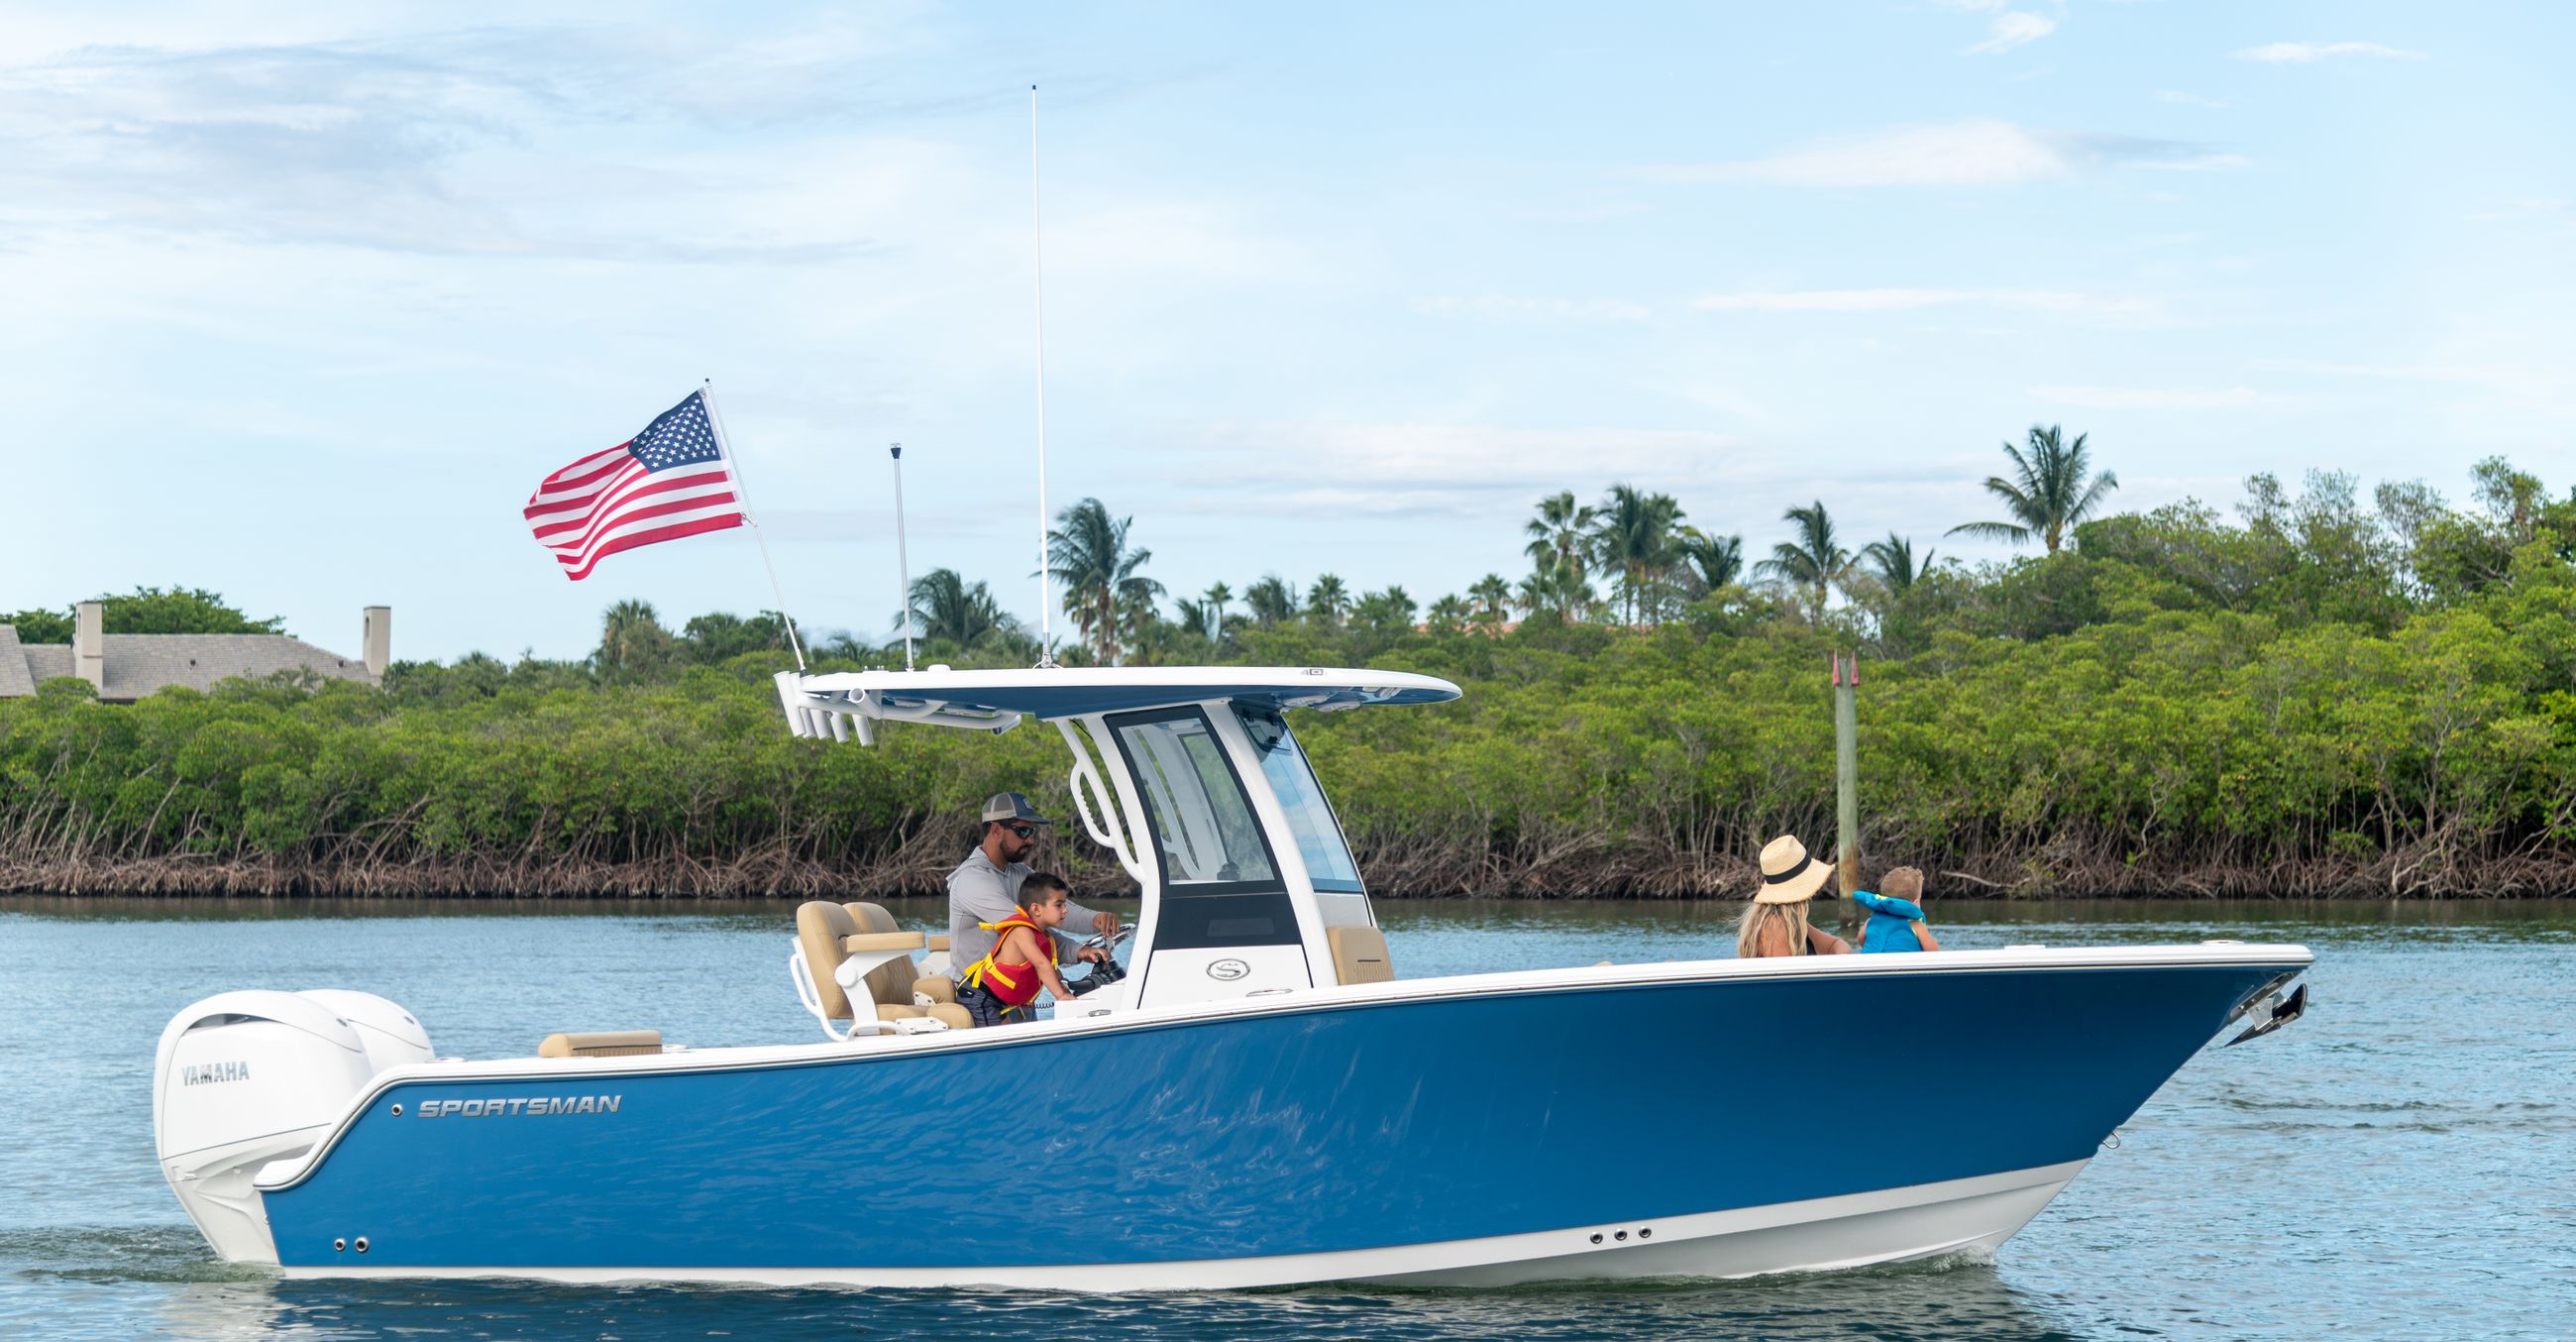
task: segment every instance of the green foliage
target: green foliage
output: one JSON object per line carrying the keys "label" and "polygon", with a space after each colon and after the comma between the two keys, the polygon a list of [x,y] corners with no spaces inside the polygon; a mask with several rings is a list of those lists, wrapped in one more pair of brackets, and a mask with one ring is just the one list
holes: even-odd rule
{"label": "green foliage", "polygon": [[32,608],[0,616],[0,624],[14,625],[16,637],[21,644],[69,644],[72,640],[76,629],[73,614]]}
{"label": "green foliage", "polygon": [[[1195,620],[1128,620],[1117,633],[1129,661],[1380,666],[1451,677],[1467,698],[1441,708],[1298,715],[1295,722],[1379,888],[1401,893],[1710,893],[1775,832],[1831,842],[1827,651],[1861,647],[1864,850],[1934,871],[1936,892],[1961,893],[1967,873],[2004,889],[2432,893],[2564,888],[2576,855],[2576,507],[2495,462],[2481,467],[2475,508],[2454,512],[2421,488],[2381,489],[2367,508],[2349,478],[2312,475],[2297,496],[2258,476],[2236,523],[2194,503],[2082,523],[2076,545],[1976,568],[1918,560],[1901,536],[1868,547],[1872,576],[1854,573],[1817,508],[1800,548],[1846,583],[1849,606],[1819,611],[1808,591],[1716,584],[1656,625],[1495,616],[1509,595],[1499,576],[1432,604],[1425,627],[1401,586],[1352,598],[1329,574],[1298,596],[1276,577],[1193,600]],[[607,869],[657,888],[764,889],[769,870],[864,871],[927,890],[977,799],[1011,787],[1061,810],[1062,748],[1043,730],[996,736],[887,724],[874,750],[796,740],[782,730],[768,676],[785,664],[774,616],[699,616],[673,635],[643,603],[620,603],[590,659],[396,663],[380,692],[340,682],[239,684],[104,707],[75,679],[0,704],[0,876],[116,861],[468,872],[505,889]],[[1027,665],[1026,651],[933,644],[932,658],[963,666]],[[885,650],[842,635],[818,647],[825,670],[887,662]],[[1115,868],[1074,838],[1061,856],[1101,879]]]}
{"label": "green foliage", "polygon": [[[138,587],[130,594],[93,597],[102,605],[102,632],[112,634],[275,634],[284,632],[282,616],[255,620],[226,602],[218,592],[193,588]],[[31,609],[0,617],[0,623],[14,624],[20,643],[66,644],[73,640],[76,624],[76,606],[67,606],[58,611]]]}

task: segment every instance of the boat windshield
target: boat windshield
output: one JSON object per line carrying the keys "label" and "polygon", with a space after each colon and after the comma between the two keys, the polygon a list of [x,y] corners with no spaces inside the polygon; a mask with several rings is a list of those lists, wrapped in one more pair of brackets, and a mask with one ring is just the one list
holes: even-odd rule
{"label": "boat windshield", "polygon": [[1279,877],[1248,800],[1205,716],[1196,708],[1114,717],[1119,744],[1132,766],[1146,802],[1151,833],[1161,852],[1166,889],[1175,894],[1228,892],[1279,888]]}
{"label": "boat windshield", "polygon": [[1237,704],[1236,711],[1252,743],[1260,752],[1262,770],[1279,802],[1316,891],[1360,894],[1365,891],[1342,833],[1305,756],[1283,718],[1274,711]]}

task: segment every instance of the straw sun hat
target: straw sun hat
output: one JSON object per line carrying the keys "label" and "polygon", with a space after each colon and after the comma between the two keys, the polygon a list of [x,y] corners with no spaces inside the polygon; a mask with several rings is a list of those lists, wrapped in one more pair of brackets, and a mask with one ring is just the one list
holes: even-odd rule
{"label": "straw sun hat", "polygon": [[1791,904],[1810,900],[1832,874],[1833,867],[1812,858],[1804,844],[1794,836],[1782,835],[1766,844],[1759,854],[1764,883],[1754,896],[1754,902],[1768,904]]}

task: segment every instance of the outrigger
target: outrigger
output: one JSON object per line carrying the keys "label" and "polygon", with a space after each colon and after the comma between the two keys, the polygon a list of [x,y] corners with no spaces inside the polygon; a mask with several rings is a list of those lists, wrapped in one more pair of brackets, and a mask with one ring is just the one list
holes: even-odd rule
{"label": "outrigger", "polygon": [[[1122,977],[1028,1022],[976,1029],[945,1000],[939,950],[865,903],[801,908],[788,973],[826,1039],[675,1051],[654,1031],[551,1035],[532,1058],[440,1061],[409,1012],[360,991],[235,991],[189,1006],[164,1032],[155,1069],[155,1131],[166,1177],[218,1255],[299,1276],[460,1276],[1122,1290],[1235,1288],[1350,1279],[1481,1286],[1569,1278],[1729,1277],[1993,1250],[2031,1219],[2170,1075],[2224,1029],[2257,1036],[2297,1015],[2306,948],[2224,943],[1605,965],[1398,978],[1357,863],[1289,724],[1292,715],[1455,700],[1458,687],[1425,675],[1319,668],[957,670],[778,676],[779,698],[798,736],[867,742],[889,722],[1002,732],[1034,717],[1062,734],[1080,827],[1134,879],[1142,905]],[[1006,1094],[1051,1117],[1064,1158],[1107,1149],[1080,1235],[1033,1235],[964,1213],[1006,1197],[1026,1162],[997,1158],[997,1134],[1028,1129],[973,1103]],[[1811,1123],[1905,1120],[1907,1160],[1776,1159]],[[1823,1022],[1936,1022],[1950,1048],[1893,1050],[1857,1067],[1843,1050],[1785,1046]]]}

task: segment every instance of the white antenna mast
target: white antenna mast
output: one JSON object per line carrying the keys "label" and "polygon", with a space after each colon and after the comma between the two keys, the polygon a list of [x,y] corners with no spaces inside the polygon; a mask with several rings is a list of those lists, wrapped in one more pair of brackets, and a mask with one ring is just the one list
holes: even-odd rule
{"label": "white antenna mast", "polygon": [[901,620],[903,624],[907,672],[914,671],[914,618],[911,600],[905,532],[903,496],[900,465],[902,446],[899,442],[890,445],[893,468],[898,547]]}
{"label": "white antenna mast", "polygon": [[713,396],[711,379],[703,379],[700,394],[718,450],[728,466],[746,524],[750,527],[779,604],[779,612],[800,673],[806,671],[806,661],[794,621],[790,615],[758,522],[752,513],[738,460],[731,451],[721,415]]}
{"label": "white antenna mast", "polygon": [[1033,261],[1037,366],[1038,536],[1041,565],[1041,655],[1037,666],[1053,667],[1051,626],[1052,594],[1051,559],[1048,548],[1048,521],[1045,460],[1045,420],[1043,299],[1042,202],[1040,190],[1038,123],[1038,88],[1033,84],[1030,90],[1032,187]]}

